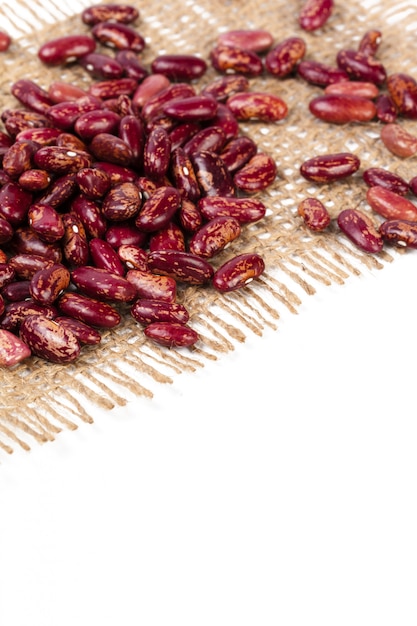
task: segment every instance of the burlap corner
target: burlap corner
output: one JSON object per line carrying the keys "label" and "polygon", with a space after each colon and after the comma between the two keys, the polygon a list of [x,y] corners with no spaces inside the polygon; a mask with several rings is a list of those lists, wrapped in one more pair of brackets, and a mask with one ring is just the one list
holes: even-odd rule
{"label": "burlap corner", "polygon": [[[242,124],[241,131],[255,139],[259,149],[273,155],[279,168],[275,184],[257,196],[268,206],[268,215],[263,221],[244,228],[241,238],[214,260],[215,267],[237,252],[257,251],[265,258],[266,272],[262,277],[241,291],[222,296],[210,288],[179,287],[178,299],[186,305],[191,315],[190,322],[202,337],[194,350],[168,350],[149,343],[127,311],[121,326],[116,330],[105,332],[100,346],[83,348],[82,355],[76,364],[59,366],[33,358],[13,368],[1,370],[0,448],[10,453],[18,446],[29,449],[33,442],[52,441],[63,428],[76,428],[80,421],[90,421],[94,405],[108,408],[126,403],[131,396],[152,396],[159,384],[170,382],[183,371],[192,371],[230,351],[250,333],[262,334],[266,327],[277,328],[283,307],[296,314],[304,298],[315,293],[318,284],[341,284],[352,276],[359,275],[364,267],[380,269],[397,257],[397,250],[387,249],[378,255],[368,255],[353,247],[332,224],[326,232],[313,235],[305,228],[297,214],[297,203],[307,195],[313,195],[327,203],[334,219],[342,208],[357,207],[367,211],[361,171],[370,166],[386,167],[409,180],[415,173],[415,160],[395,158],[385,150],[379,138],[380,123],[334,126],[319,122],[308,111],[308,100],[322,90],[294,77],[283,79],[262,76],[251,80],[251,88],[278,94],[288,103],[289,113],[285,120],[274,124],[255,122]],[[378,55],[388,72],[399,71],[417,74],[417,44],[414,34],[417,24],[417,8],[391,0],[372,5],[367,10],[360,1],[337,2],[332,17],[321,31],[306,34],[297,27],[297,15],[302,2],[286,3],[266,0],[260,4],[255,0],[204,0],[189,2],[155,0],[151,3],[133,2],[141,14],[136,26],[147,42],[142,61],[147,65],[159,53],[196,53],[207,59],[218,34],[230,28],[263,28],[270,31],[277,42],[291,35],[303,36],[307,44],[307,58],[333,63],[338,49],[356,46],[366,30],[373,28],[381,30],[383,36]],[[17,107],[9,87],[17,78],[28,77],[45,87],[56,78],[87,86],[92,81],[82,70],[72,67],[46,68],[35,55],[40,44],[52,37],[85,30],[79,14],[90,2],[82,0],[68,4],[55,0],[43,5],[42,0],[14,0],[0,5],[0,23],[12,26],[16,33],[11,49],[1,57],[1,109]],[[362,169],[349,180],[330,185],[316,186],[308,184],[299,174],[299,166],[306,158],[317,154],[345,150],[356,153],[361,159]],[[216,73],[210,68],[198,88],[211,80]],[[404,126],[412,128],[415,123],[403,121]]]}

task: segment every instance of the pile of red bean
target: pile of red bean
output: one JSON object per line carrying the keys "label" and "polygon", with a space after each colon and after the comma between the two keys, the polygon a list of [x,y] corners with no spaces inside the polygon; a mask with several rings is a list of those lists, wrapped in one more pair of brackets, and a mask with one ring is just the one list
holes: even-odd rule
{"label": "pile of red bean", "polygon": [[[102,330],[119,326],[126,307],[148,338],[164,346],[193,346],[200,337],[188,323],[190,314],[177,299],[177,284],[210,286],[222,293],[238,289],[263,273],[266,264],[257,253],[239,253],[216,267],[211,260],[242,234],[244,226],[264,218],[266,206],[252,195],[274,182],[277,167],[271,156],[260,152],[253,140],[239,132],[239,104],[233,109],[227,102],[234,92],[248,89],[247,77],[223,75],[199,94],[193,82],[207,70],[207,62],[195,55],[167,55],[156,57],[148,69],[141,64],[139,55],[146,43],[133,24],[139,13],[132,5],[93,5],[82,13],[82,21],[91,28],[90,33],[63,36],[46,42],[38,51],[39,61],[50,66],[78,65],[93,78],[88,90],[67,82],[53,81],[46,90],[28,77],[16,80],[10,88],[19,105],[1,112],[4,129],[0,134],[0,364],[10,367],[33,354],[56,363],[70,363],[78,357],[83,345],[99,344]],[[283,118],[287,112],[284,102],[271,96],[259,94],[256,106],[270,117]]]}
{"label": "pile of red bean", "polygon": [[[262,274],[266,264],[256,252],[235,255],[216,267],[213,259],[239,237],[245,226],[263,219],[267,207],[255,196],[274,182],[278,168],[272,156],[259,150],[255,142],[239,130],[241,121],[281,122],[289,113],[286,102],[274,94],[251,90],[249,79],[265,72],[278,78],[294,75],[324,88],[325,94],[309,103],[311,114],[330,123],[362,122],[377,119],[384,123],[383,141],[393,153],[412,144],[397,131],[396,115],[414,115],[417,105],[412,78],[382,76],[383,66],[374,59],[381,33],[372,30],[365,34],[358,51],[341,51],[334,68],[304,58],[307,46],[301,37],[292,37],[276,44],[268,30],[234,30],[221,34],[210,54],[210,62],[220,75],[198,92],[195,84],[209,66],[199,55],[158,55],[147,68],[140,60],[146,42],[134,25],[139,12],[128,4],[91,5],[80,16],[91,32],[61,37],[45,42],[38,51],[39,61],[50,66],[77,65],[93,79],[86,90],[67,82],[53,81],[46,90],[27,77],[16,80],[10,89],[19,106],[1,112],[4,131],[0,132],[0,365],[12,366],[33,354],[55,363],[72,363],[84,346],[100,343],[102,330],[119,326],[126,307],[149,339],[164,346],[192,347],[200,337],[189,324],[189,313],[177,299],[177,284],[211,287],[222,293],[239,289]],[[356,209],[346,209],[337,216],[340,229],[364,251],[379,252],[384,241],[417,246],[417,211],[404,195],[415,188],[384,170],[373,168],[363,174],[370,187],[368,200],[374,210],[388,219],[378,228]],[[358,171],[361,161],[351,153],[320,155],[302,163],[300,174],[317,184],[339,180]],[[330,0],[307,0],[299,17],[300,26],[307,31],[322,27],[332,12],[333,4]],[[299,213],[311,230],[324,230],[331,219],[322,202],[308,197],[299,205]],[[388,86],[389,94],[379,93],[382,83]]]}

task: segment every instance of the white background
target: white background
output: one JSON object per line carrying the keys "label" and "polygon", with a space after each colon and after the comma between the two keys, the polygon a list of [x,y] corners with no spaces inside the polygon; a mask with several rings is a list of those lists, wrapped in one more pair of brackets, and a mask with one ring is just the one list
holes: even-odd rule
{"label": "white background", "polygon": [[417,623],[416,392],[416,252],[411,251],[388,266],[347,280],[344,286],[321,288],[315,296],[305,298],[298,315],[283,316],[277,331],[267,331],[262,338],[250,336],[244,345],[194,374],[181,374],[169,387],[162,386],[153,400],[138,400],[124,408],[97,414],[93,425],[81,425],[76,432],[63,432],[55,442],[0,458],[0,626],[171,626],[309,626],[413,626]]}

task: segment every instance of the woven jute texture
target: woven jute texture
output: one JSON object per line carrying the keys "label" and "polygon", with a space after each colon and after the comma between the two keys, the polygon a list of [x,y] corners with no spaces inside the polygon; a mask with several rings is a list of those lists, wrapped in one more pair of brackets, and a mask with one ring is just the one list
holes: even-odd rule
{"label": "woven jute texture", "polygon": [[[90,422],[94,406],[109,408],[125,404],[132,395],[152,397],[160,384],[171,382],[184,371],[192,371],[232,350],[252,332],[260,336],[267,327],[279,329],[280,315],[285,308],[296,314],[304,298],[314,296],[319,285],[336,285],[361,274],[365,268],[378,269],[395,260],[400,252],[391,248],[377,255],[369,255],[356,248],[339,232],[334,220],[326,232],[311,235],[297,215],[297,203],[307,195],[316,197],[325,202],[334,219],[343,208],[356,207],[368,212],[361,172],[371,166],[385,167],[409,180],[415,173],[415,160],[394,158],[381,144],[379,122],[337,126],[318,121],[308,111],[308,101],[322,90],[294,77],[279,79],[266,75],[250,79],[251,89],[275,93],[287,102],[289,113],[285,119],[277,123],[248,122],[241,125],[241,132],[255,139],[259,150],[273,155],[279,172],[273,185],[257,195],[267,206],[269,212],[264,220],[243,228],[242,236],[212,261],[215,268],[236,253],[258,251],[266,262],[266,271],[260,278],[239,291],[222,296],[211,288],[178,286],[178,300],[186,305],[190,313],[190,323],[201,335],[194,349],[166,349],[150,343],[136,323],[127,312],[119,328],[104,332],[100,346],[84,347],[78,362],[70,365],[55,365],[34,357],[13,368],[1,370],[0,447],[9,454],[18,447],[29,450],[34,444],[53,441],[62,429],[75,429],[83,422]],[[302,3],[271,0],[154,0],[147,2],[132,0],[141,13],[135,27],[147,41],[141,60],[146,66],[159,53],[187,53],[201,55],[206,61],[219,33],[229,29],[260,28],[269,30],[277,42],[291,35],[303,36],[307,45],[306,57],[334,65],[336,52],[342,48],[355,48],[367,29],[379,29],[383,34],[378,56],[389,72],[402,71],[417,75],[417,8],[393,0],[367,3],[367,8],[358,0],[348,2],[336,1],[333,15],[324,28],[313,33],[302,32],[297,25],[297,15]],[[10,51],[1,55],[0,98],[1,109],[19,107],[9,90],[14,80],[27,77],[45,88],[54,80],[64,80],[88,87],[92,80],[85,71],[75,66],[50,68],[42,65],[36,54],[39,46],[47,40],[65,34],[89,31],[81,21],[80,12],[91,3],[86,0],[63,1],[59,0],[2,0],[0,7],[0,28],[14,30],[14,39]],[[361,158],[361,170],[349,179],[328,185],[312,185],[299,175],[299,166],[307,158],[320,153],[351,151]],[[210,65],[207,73],[196,86],[197,91],[217,75]],[[415,131],[415,122],[400,120],[405,128]]]}

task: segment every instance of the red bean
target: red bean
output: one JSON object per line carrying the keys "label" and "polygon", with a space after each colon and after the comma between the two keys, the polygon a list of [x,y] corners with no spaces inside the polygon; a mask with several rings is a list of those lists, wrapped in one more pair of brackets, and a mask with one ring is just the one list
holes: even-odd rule
{"label": "red bean", "polygon": [[368,215],[356,209],[344,209],[339,214],[337,218],[337,222],[340,229],[355,245],[364,251],[370,253],[377,253],[381,251],[383,246],[383,239],[377,228]]}
{"label": "red bean", "polygon": [[274,37],[270,31],[263,29],[236,29],[228,30],[220,34],[217,39],[218,44],[240,48],[254,52],[260,53],[265,52],[271,47],[274,41]]}
{"label": "red bean", "polygon": [[214,288],[221,292],[227,292],[234,291],[243,287],[253,280],[257,278],[264,272],[265,264],[261,256],[257,254],[249,253],[244,253],[234,257],[227,261],[217,269],[212,279],[212,284]]}
{"label": "red bean", "polygon": [[0,52],[6,52],[9,48],[11,44],[11,37],[8,33],[4,31],[0,31]]}
{"label": "red bean", "polygon": [[298,19],[300,27],[304,30],[309,31],[314,31],[324,26],[332,14],[334,5],[333,0],[305,0],[300,11]]}
{"label": "red bean", "polygon": [[43,44],[38,51],[38,56],[43,63],[50,65],[58,65],[72,62],[94,51],[96,47],[96,41],[89,35],[78,34],[74,35],[67,35],[53,39]]}
{"label": "red bean", "polygon": [[346,152],[341,152],[315,156],[303,162],[300,167],[300,172],[303,177],[310,181],[318,183],[328,183],[348,177],[355,173],[360,168],[360,159],[354,154]]}

